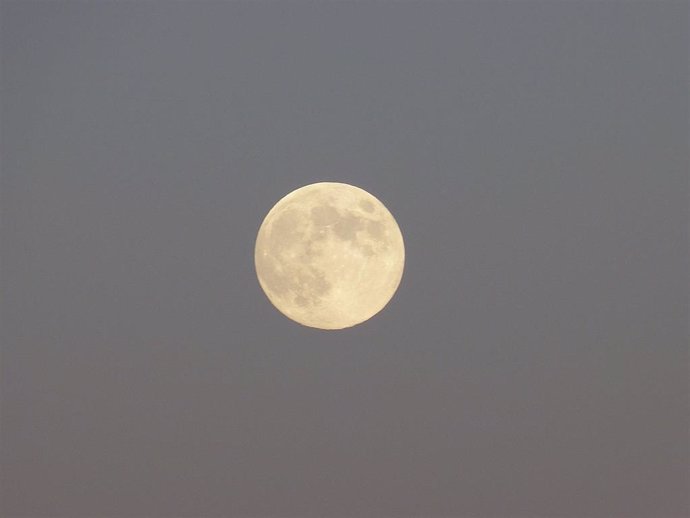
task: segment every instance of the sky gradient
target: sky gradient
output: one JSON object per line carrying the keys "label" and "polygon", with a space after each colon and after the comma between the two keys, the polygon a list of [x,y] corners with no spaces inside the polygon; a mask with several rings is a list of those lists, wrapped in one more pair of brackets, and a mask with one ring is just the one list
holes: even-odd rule
{"label": "sky gradient", "polygon": [[[688,515],[688,3],[680,2],[69,2],[3,1],[0,5],[1,91],[0,267],[1,353],[0,514],[5,517],[447,517],[680,518]],[[254,239],[264,216],[277,200],[299,186],[318,181],[344,181],[370,191],[392,211],[405,237],[406,268],[398,293],[381,313],[360,326],[334,333],[303,327],[278,314],[263,294],[253,268]]]}

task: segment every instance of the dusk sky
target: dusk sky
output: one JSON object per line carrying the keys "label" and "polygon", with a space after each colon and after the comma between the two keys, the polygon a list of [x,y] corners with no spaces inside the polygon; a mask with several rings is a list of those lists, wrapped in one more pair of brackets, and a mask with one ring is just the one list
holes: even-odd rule
{"label": "dusk sky", "polygon": [[[688,342],[689,4],[685,1],[179,1],[1,1],[0,6],[0,515],[9,518],[280,518],[682,518],[690,516]],[[263,293],[254,271],[254,243],[264,216],[281,197],[298,187],[321,180],[358,185],[381,200],[396,218],[405,240],[406,268],[398,291],[382,312],[356,327],[331,332],[302,326],[280,315]]]}

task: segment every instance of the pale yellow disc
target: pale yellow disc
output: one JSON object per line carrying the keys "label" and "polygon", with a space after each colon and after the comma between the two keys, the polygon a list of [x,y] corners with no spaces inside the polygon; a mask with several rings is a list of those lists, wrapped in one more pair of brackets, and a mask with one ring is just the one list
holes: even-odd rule
{"label": "pale yellow disc", "polygon": [[398,287],[402,277],[405,255],[403,237],[393,216],[379,200],[360,188],[341,183],[322,182],[305,186],[290,193],[276,203],[266,216],[258,232],[255,249],[255,265],[259,283],[274,306],[287,317],[306,326],[324,329],[340,329],[352,326],[367,320],[380,311],[391,299]]}

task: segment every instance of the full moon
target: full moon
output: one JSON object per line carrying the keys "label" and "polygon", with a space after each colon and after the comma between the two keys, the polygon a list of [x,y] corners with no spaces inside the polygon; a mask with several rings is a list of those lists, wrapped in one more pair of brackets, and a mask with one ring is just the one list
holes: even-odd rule
{"label": "full moon", "polygon": [[323,182],[304,186],[286,195],[269,211],[258,232],[255,249],[255,266],[260,285],[273,305],[288,318],[306,326],[329,330],[347,328],[366,321],[383,309],[397,290],[403,274],[405,253],[402,234],[393,216],[378,198],[359,188],[343,183]]}

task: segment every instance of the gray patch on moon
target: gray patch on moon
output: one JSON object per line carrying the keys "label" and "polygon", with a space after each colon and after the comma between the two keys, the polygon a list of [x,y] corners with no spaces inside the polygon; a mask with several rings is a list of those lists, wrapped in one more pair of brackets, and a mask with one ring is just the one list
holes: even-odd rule
{"label": "gray patch on moon", "polygon": [[367,225],[367,231],[373,238],[378,239],[382,239],[384,235],[384,227],[382,223],[378,221],[369,221]]}
{"label": "gray patch on moon", "polygon": [[374,251],[372,247],[368,244],[366,244],[360,247],[363,254],[364,255],[368,257],[372,256],[374,255]]}
{"label": "gray patch on moon", "polygon": [[346,240],[354,240],[356,236],[357,231],[362,229],[364,225],[362,219],[350,212],[345,216],[341,216],[340,218],[333,228],[335,235],[340,238]]}
{"label": "gray patch on moon", "polygon": [[282,248],[283,245],[293,243],[300,240],[304,235],[302,222],[304,218],[300,211],[292,209],[287,209],[278,216],[271,228],[269,244],[274,248]]}
{"label": "gray patch on moon", "polygon": [[322,272],[309,265],[306,270],[302,269],[295,271],[294,274],[297,278],[296,282],[291,283],[290,290],[297,294],[295,300],[299,299],[305,301],[299,306],[318,305],[319,300],[329,292],[331,288],[330,284],[326,281],[325,276]]}
{"label": "gray patch on moon", "polygon": [[334,207],[326,205],[319,205],[311,209],[311,221],[318,227],[328,227],[337,224],[341,216],[338,211]]}
{"label": "gray patch on moon", "polygon": [[366,212],[370,213],[374,211],[374,204],[370,201],[366,199],[362,199],[359,203],[359,206]]}

